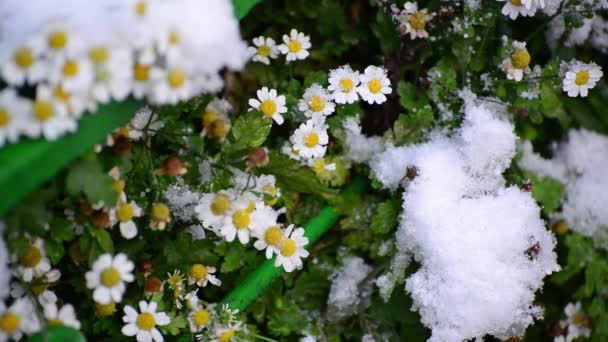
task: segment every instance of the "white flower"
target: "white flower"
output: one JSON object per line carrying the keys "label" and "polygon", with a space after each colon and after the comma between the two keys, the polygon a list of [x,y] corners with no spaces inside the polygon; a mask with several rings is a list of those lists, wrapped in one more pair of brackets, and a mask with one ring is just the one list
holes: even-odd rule
{"label": "white flower", "polygon": [[318,158],[314,159],[309,159],[306,164],[317,174],[323,173],[325,171],[335,171],[336,169],[336,164],[334,163],[327,164],[324,158]]}
{"label": "white flower", "polygon": [[95,79],[95,75],[92,62],[88,58],[84,57],[57,60],[51,65],[51,69],[49,77],[51,84],[56,85],[60,85],[66,91],[72,93],[82,93],[89,90],[93,84]]}
{"label": "white flower", "polygon": [[150,101],[157,104],[175,104],[181,101],[188,99],[200,91],[199,83],[192,75],[188,68],[180,65],[174,65],[165,69],[153,68],[151,76],[153,84],[151,86]]}
{"label": "white flower", "polygon": [[287,107],[285,106],[286,100],[285,96],[281,95],[277,95],[277,91],[274,89],[268,89],[267,87],[263,87],[263,88],[257,91],[257,95],[258,99],[250,99],[248,103],[251,108],[250,110],[254,109],[260,111],[265,117],[270,117],[280,126],[284,121],[282,114],[287,112]]}
{"label": "white flower", "polygon": [[32,104],[32,109],[27,123],[24,129],[25,134],[32,138],[37,138],[41,135],[48,140],[55,140],[66,132],[74,132],[77,127],[75,119],[69,116],[67,107],[53,96],[53,91],[49,86],[43,85],[38,85],[36,92],[36,98]]}
{"label": "white flower", "polygon": [[12,88],[6,88],[0,92],[0,147],[4,145],[6,141],[13,143],[17,141],[23,128],[26,124],[26,119],[31,109],[30,105],[28,101],[18,96],[16,91]]}
{"label": "white flower", "polygon": [[301,159],[300,155],[299,157],[299,152],[293,149],[293,145],[288,142],[285,142],[283,146],[281,148],[281,153],[285,154],[285,155],[289,156],[289,158],[300,161]]}
{"label": "white flower", "polygon": [[132,273],[135,265],[129,260],[125,254],[121,253],[113,257],[111,254],[102,254],[94,263],[91,270],[85,274],[88,289],[94,289],[93,298],[97,303],[104,304],[108,304],[111,302],[120,303],[126,288],[124,282],[131,282],[135,279]]}
{"label": "white flower", "polygon": [[386,70],[383,68],[375,66],[368,66],[360,76],[360,84],[357,90],[362,99],[370,104],[374,104],[375,103],[380,104],[386,101],[387,99],[385,94],[390,94],[392,91],[390,80],[388,79]]}
{"label": "white flower", "polygon": [[233,210],[231,210],[229,215],[225,216],[223,222],[220,233],[228,242],[232,242],[238,234],[239,241],[243,244],[247,244],[250,238],[251,212],[255,209],[255,204],[251,199],[245,198],[240,198],[234,202]]}
{"label": "white flower", "polygon": [[257,240],[255,241],[254,246],[257,250],[265,250],[265,254],[267,259],[271,258],[273,254],[279,254],[280,245],[283,240],[283,232],[277,222],[279,213],[271,207],[266,205],[262,202],[256,204],[256,208],[251,215],[252,219],[252,234]]}
{"label": "white flower", "polygon": [[56,302],[48,303],[44,303],[44,315],[49,325],[61,325],[74,328],[79,330],[81,325],[76,316],[74,308],[71,304],[65,304],[59,309]]}
{"label": "white flower", "polygon": [[567,70],[563,79],[563,90],[571,97],[575,97],[580,96],[585,98],[588,94],[588,90],[594,88],[597,83],[603,75],[602,68],[593,62],[588,64],[577,61],[571,61],[567,66]]}
{"label": "white flower", "polygon": [[211,311],[207,309],[202,305],[195,305],[190,311],[188,316],[188,320],[191,332],[196,333],[202,331],[209,323],[211,315]]}
{"label": "white flower", "polygon": [[402,15],[399,21],[401,22],[401,26],[404,30],[405,34],[410,33],[411,39],[422,38],[427,38],[429,35],[426,29],[426,25],[429,20],[431,20],[432,16],[428,14],[428,10],[424,9],[418,10],[418,6],[417,3],[407,2],[404,5],[404,10]]}
{"label": "white flower", "polygon": [[273,59],[277,58],[279,52],[275,42],[272,38],[261,36],[253,39],[254,46],[248,48],[248,53],[252,56],[252,60],[263,63],[269,66],[270,62],[270,59]]}
{"label": "white flower", "polygon": [[133,67],[133,96],[137,99],[143,98],[145,96],[149,93],[152,84],[151,79],[151,71],[152,67],[149,65],[139,63],[135,63]]}
{"label": "white flower", "polygon": [[305,116],[311,118],[322,118],[333,113],[335,109],[335,105],[332,101],[332,96],[321,86],[317,84],[313,84],[304,92],[303,97],[299,102],[299,110],[304,112]]}
{"label": "white flower", "polygon": [[283,266],[284,270],[287,272],[291,272],[295,269],[299,269],[303,266],[302,259],[307,257],[310,253],[303,247],[309,243],[308,238],[304,237],[304,228],[296,228],[295,230],[293,224],[286,228],[284,235],[285,237],[281,245],[280,253],[278,253],[274,263],[275,267]]}
{"label": "white flower", "polygon": [[35,278],[43,277],[51,268],[50,262],[46,254],[46,251],[44,245],[44,241],[40,238],[36,237],[34,239],[24,255],[19,258],[19,263],[16,269],[17,275],[21,277],[26,282],[30,282]]}
{"label": "white flower", "polygon": [[216,328],[215,337],[208,341],[210,342],[227,342],[236,341],[235,335],[240,329],[242,323],[240,321],[234,325],[228,326],[220,326]]}
{"label": "white flower", "polygon": [[84,47],[83,40],[77,35],[76,30],[65,22],[56,21],[48,24],[42,31],[40,38],[44,44],[44,49],[43,54],[47,56],[52,62],[60,62],[69,56],[79,55],[82,51]]}
{"label": "white flower", "polygon": [[137,235],[138,231],[137,227],[133,219],[134,218],[142,216],[142,209],[138,206],[136,202],[132,201],[130,203],[125,201],[118,204],[116,209],[112,210],[110,215],[112,221],[117,220],[119,224],[120,231],[122,236],[127,239],[132,239]]}
{"label": "white flower", "polygon": [[209,283],[220,286],[222,282],[212,273],[216,273],[216,268],[199,264],[195,264],[191,266],[189,273],[188,282],[191,285],[195,284],[200,287],[205,287]]}
{"label": "white flower", "polygon": [[505,3],[501,11],[502,14],[509,17],[510,19],[515,20],[519,15],[524,16],[533,16],[536,11],[536,7],[528,8],[522,4],[522,0],[497,0]]}
{"label": "white flower", "polygon": [[137,312],[132,306],[128,305],[124,307],[125,316],[123,316],[123,322],[128,323],[122,328],[121,332],[126,336],[136,336],[138,342],[148,342],[152,341],[157,342],[163,342],[164,340],[162,335],[156,326],[161,326],[168,325],[172,319],[164,312],[156,312],[157,308],[157,303],[152,301],[148,303],[145,301],[140,301],[139,304],[140,313]]}
{"label": "white flower", "polygon": [[590,336],[591,331],[589,327],[585,325],[586,320],[586,316],[582,309],[582,306],[580,302],[574,303],[568,303],[564,309],[564,313],[566,314],[568,327],[568,331],[567,340],[571,341],[581,336],[588,337]]}
{"label": "white flower", "polygon": [[41,55],[44,49],[44,44],[40,37],[33,37],[25,42],[15,50],[12,56],[3,62],[0,70],[3,78],[8,84],[19,86],[23,85],[26,80],[28,84],[32,85],[47,77],[48,67],[48,62]]}
{"label": "white flower", "polygon": [[116,47],[112,48],[104,46],[97,46],[89,49],[89,58],[94,66],[95,80],[91,90],[92,97],[97,101],[101,103],[106,103],[113,99],[117,101],[123,101],[131,91],[133,79],[133,58],[130,49],[123,47]]}
{"label": "white flower", "polygon": [[523,5],[528,9],[533,9],[537,7],[542,8],[546,7],[545,6],[545,0],[520,0]]}
{"label": "white flower", "polygon": [[207,228],[218,229],[222,224],[226,215],[229,215],[232,204],[234,200],[234,193],[227,191],[221,191],[215,194],[205,194],[200,198],[199,203],[194,209],[197,216],[202,222],[203,226]]}
{"label": "white flower", "polygon": [[523,76],[531,72],[530,66],[531,57],[526,47],[526,43],[522,42],[514,41],[512,44],[512,51],[508,57],[502,62],[500,66],[502,70],[506,73],[509,80],[513,80],[518,82],[522,80]]}
{"label": "white flower", "polygon": [[286,55],[286,60],[288,63],[299,59],[301,60],[306,59],[309,55],[308,49],[311,48],[310,37],[294,29],[290,30],[290,35],[283,35],[283,40],[284,44],[279,45],[278,48],[281,53]]}
{"label": "white flower", "polygon": [[329,76],[329,83],[328,90],[332,92],[333,99],[337,104],[353,103],[358,100],[357,88],[360,82],[359,78],[359,74],[357,71],[353,71],[350,66],[346,65],[337,69],[331,70]]}
{"label": "white flower", "polygon": [[151,108],[146,106],[139,109],[131,121],[128,126],[130,127],[129,134],[129,138],[133,140],[139,140],[144,134],[144,129],[148,135],[151,136],[155,135],[157,131],[164,127],[164,123],[159,117],[157,113],[153,112]]}
{"label": "white flower", "polygon": [[324,157],[326,150],[326,146],[329,142],[329,138],[327,132],[327,127],[324,123],[311,119],[301,124],[298,129],[296,129],[290,139],[293,145],[293,150],[298,152],[296,154],[302,158],[315,158]]}
{"label": "white flower", "polygon": [[41,327],[40,323],[37,317],[33,303],[28,298],[24,297],[15,300],[10,307],[7,308],[4,301],[0,301],[0,341],[6,341],[10,339],[16,340],[20,340],[24,334],[31,334],[37,332]]}

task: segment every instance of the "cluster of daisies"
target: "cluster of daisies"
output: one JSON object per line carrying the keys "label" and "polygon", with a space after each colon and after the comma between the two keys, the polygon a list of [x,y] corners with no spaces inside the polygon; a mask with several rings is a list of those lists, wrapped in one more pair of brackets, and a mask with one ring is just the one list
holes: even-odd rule
{"label": "cluster of daisies", "polygon": [[290,272],[303,266],[302,258],[306,258],[309,254],[305,247],[308,243],[308,239],[304,235],[304,228],[297,228],[292,224],[285,228],[279,221],[279,215],[283,213],[284,209],[277,210],[272,207],[282,195],[275,185],[274,176],[249,177],[242,174],[235,177],[235,187],[214,193],[203,193],[194,211],[196,216],[204,227],[215,232],[230,243],[236,239],[243,245],[248,244],[252,238],[256,240],[253,245],[257,250],[264,251],[266,258],[270,259],[276,255],[275,262],[275,267],[283,267],[285,271]]}
{"label": "cluster of daisies", "polygon": [[557,327],[560,334],[554,338],[554,342],[569,342],[581,337],[589,338],[591,333],[591,321],[589,316],[587,316],[583,310],[580,301],[575,303],[568,303],[564,309],[564,313],[566,316],[566,320],[560,320]]}
{"label": "cluster of daisies", "polygon": [[14,142],[23,136],[53,140],[66,133],[77,130],[77,120],[86,112],[94,112],[98,105],[114,100],[121,101],[131,95],[138,99],[143,98],[154,104],[174,104],[199,94],[217,92],[224,84],[218,73],[221,68],[240,69],[247,60],[247,46],[241,39],[230,0],[218,0],[202,2],[195,0],[181,0],[168,2],[159,0],[110,0],[94,4],[84,1],[62,0],[51,4],[42,0],[23,2],[14,1],[1,2],[0,13],[4,19],[0,26],[3,35],[0,39],[0,73],[2,81],[8,85],[0,93],[0,147],[7,141]]}
{"label": "cluster of daisies", "polygon": [[282,38],[284,43],[277,45],[273,38],[261,36],[257,37],[252,40],[253,46],[248,47],[248,52],[251,59],[255,62],[260,62],[267,65],[271,64],[269,60],[278,58],[279,54],[285,55],[286,64],[293,61],[306,59],[309,55],[309,49],[311,48],[310,37],[301,32],[299,32],[295,29],[292,29],[289,35],[285,34]]}
{"label": "cluster of daisies", "polygon": [[[351,104],[361,99],[370,104],[381,104],[387,100],[386,96],[392,92],[391,83],[384,68],[376,66],[367,66],[363,73],[353,70],[350,66],[346,65],[330,71],[328,81],[330,85],[326,88],[318,84],[314,84],[307,88],[298,104],[299,111],[308,119],[298,127],[291,136],[289,143],[282,147],[282,152],[319,172],[336,167],[332,164],[325,165],[324,157],[329,143],[328,128],[325,122],[326,118],[334,113],[338,104]],[[282,114],[287,113],[286,96],[278,94],[276,90],[265,87],[257,91],[257,99],[249,99],[250,110],[260,111],[265,117],[270,117],[280,126],[284,121]]]}

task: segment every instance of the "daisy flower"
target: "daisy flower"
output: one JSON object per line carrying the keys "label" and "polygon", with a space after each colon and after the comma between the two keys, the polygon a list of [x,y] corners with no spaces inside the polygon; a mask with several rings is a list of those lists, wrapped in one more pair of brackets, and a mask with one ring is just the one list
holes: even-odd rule
{"label": "daisy flower", "polygon": [[152,206],[150,217],[151,215],[150,228],[154,230],[161,230],[161,231],[165,229],[167,224],[171,222],[170,211],[169,207],[163,203],[157,203]]}
{"label": "daisy flower", "polygon": [[200,264],[195,264],[190,267],[188,281],[189,285],[195,284],[200,287],[205,287],[209,283],[219,286],[221,285],[221,281],[212,274],[216,272],[216,269],[213,267],[207,266]]}
{"label": "daisy flower", "polygon": [[535,9],[536,7],[543,8],[545,7],[545,0],[520,0],[521,4],[522,4],[528,9]]}
{"label": "daisy flower", "polygon": [[335,109],[335,105],[332,101],[332,96],[321,86],[317,84],[313,84],[304,92],[303,97],[299,102],[299,110],[304,112],[305,116],[311,118],[322,118],[333,113]]}
{"label": "daisy flower", "polygon": [[514,41],[512,44],[512,51],[508,57],[502,62],[500,66],[502,70],[506,73],[507,79],[517,81],[517,82],[521,81],[524,75],[531,72],[530,66],[531,57],[526,47],[526,43],[522,42]]}
{"label": "daisy flower", "polygon": [[536,11],[536,7],[528,8],[522,4],[522,0],[497,0],[505,3],[501,11],[502,14],[509,17],[510,19],[515,20],[519,15],[524,16],[533,16]]}
{"label": "daisy flower", "polygon": [[32,109],[29,117],[28,122],[24,128],[24,133],[32,138],[37,138],[41,135],[48,140],[55,140],[66,132],[74,132],[77,127],[76,121],[68,115],[68,108],[55,97],[51,88],[44,85],[39,85],[36,91],[36,97],[32,104]]}
{"label": "daisy flower", "polygon": [[93,298],[97,303],[104,304],[108,304],[112,302],[118,303],[122,300],[122,296],[126,289],[124,282],[131,282],[135,279],[132,273],[135,265],[129,260],[125,254],[121,253],[113,257],[111,254],[102,254],[94,263],[91,270],[85,274],[88,289],[94,289]]}
{"label": "daisy flower", "polygon": [[88,55],[94,67],[95,78],[91,91],[92,97],[97,101],[101,103],[106,103],[113,99],[117,101],[121,101],[125,99],[131,91],[133,79],[133,71],[132,67],[133,63],[131,50],[125,47],[117,47],[111,48],[103,46],[95,46],[90,49]]}
{"label": "daisy flower", "polygon": [[147,95],[150,91],[151,85],[151,72],[152,66],[144,64],[138,62],[134,64],[133,69],[133,95],[136,99],[140,99]]}
{"label": "daisy flower", "polygon": [[0,92],[0,147],[4,145],[6,141],[13,143],[17,141],[21,133],[22,129],[26,123],[25,119],[31,109],[30,105],[28,101],[18,96],[14,88],[6,88]]}
{"label": "daisy flower", "polygon": [[301,259],[307,257],[310,253],[303,247],[309,243],[308,238],[304,237],[304,228],[296,228],[295,230],[293,224],[286,228],[284,235],[284,239],[281,245],[280,253],[278,253],[274,263],[275,267],[283,266],[284,270],[287,272],[291,272],[295,269],[300,269],[303,264]]}
{"label": "daisy flower", "polygon": [[49,24],[44,28],[41,35],[38,39],[42,39],[44,48],[43,53],[51,60],[56,62],[64,59],[68,56],[78,55],[82,51],[83,45],[83,40],[77,37],[76,31],[65,23],[56,21]]}
{"label": "daisy flower", "polygon": [[324,156],[329,139],[327,132],[327,126],[323,123],[311,119],[300,125],[298,129],[296,129],[290,139],[293,145],[293,148],[301,158],[316,158]]}
{"label": "daisy flower", "polygon": [[283,233],[277,222],[277,220],[279,213],[271,207],[266,205],[262,202],[256,204],[256,207],[252,214],[252,235],[258,239],[254,244],[254,247],[258,250],[265,250],[265,254],[267,259],[271,258],[274,253],[278,254],[283,237]]}
{"label": "daisy flower", "polygon": [[203,129],[200,136],[207,136],[217,139],[221,142],[224,141],[231,127],[230,120],[228,115],[233,109],[231,104],[227,100],[215,98],[206,106],[203,116]]}
{"label": "daisy flower", "polygon": [[429,35],[426,29],[426,25],[432,18],[432,16],[428,14],[428,10],[424,9],[418,10],[418,6],[417,3],[407,2],[404,5],[404,10],[401,18],[400,19],[401,23],[401,27],[405,34],[410,33],[411,39],[422,38],[427,38]]}
{"label": "daisy flower", "polygon": [[279,52],[275,42],[272,38],[261,36],[253,39],[254,46],[248,48],[248,53],[252,56],[252,60],[263,63],[269,66],[270,62],[270,59],[274,59],[277,58]]}
{"label": "daisy flower", "polygon": [[125,202],[119,203],[115,210],[111,212],[115,217],[119,224],[120,231],[122,236],[127,239],[133,239],[137,234],[138,230],[133,218],[142,216],[142,209],[133,201],[129,202]]}
{"label": "daisy flower", "polygon": [[167,69],[154,68],[151,72],[152,86],[150,90],[150,99],[153,103],[160,104],[175,104],[181,101],[189,99],[193,95],[197,93],[200,89],[187,68],[180,65],[169,66]]}
{"label": "daisy flower", "polygon": [[299,161],[301,160],[301,156],[300,158],[298,150],[294,150],[293,145],[288,142],[285,142],[281,148],[281,153],[282,153],[286,155],[291,159],[293,159]]}
{"label": "daisy flower", "polygon": [[89,90],[93,84],[95,79],[93,64],[88,58],[83,56],[79,58],[61,60],[57,60],[51,67],[49,78],[51,84],[59,84],[65,91],[76,93],[81,93]]}
{"label": "daisy flower", "polygon": [[209,342],[229,342],[234,341],[236,340],[235,336],[238,331],[239,331],[242,323],[240,322],[239,322],[234,325],[229,326],[219,327],[216,330],[215,337],[210,340]]}
{"label": "daisy flower", "polygon": [[321,174],[325,171],[335,171],[336,169],[336,164],[334,163],[327,164],[324,158],[315,158],[317,159],[312,159],[307,161],[307,165],[317,174]]}
{"label": "daisy flower", "polygon": [[76,316],[74,308],[71,304],[66,304],[59,308],[56,302],[51,303],[47,303],[44,305],[43,312],[49,326],[61,325],[74,328],[75,329],[80,329],[81,324],[80,323]]}
{"label": "daisy flower", "polygon": [[580,96],[585,98],[588,94],[588,90],[594,88],[597,83],[603,75],[602,68],[593,62],[588,64],[574,60],[567,64],[567,70],[563,79],[563,90],[571,97],[575,97]]}
{"label": "daisy flower", "polygon": [[249,102],[250,110],[259,110],[265,117],[270,117],[279,125],[283,124],[284,120],[281,114],[286,113],[288,108],[285,106],[286,100],[285,95],[277,95],[277,91],[274,89],[270,89],[264,87],[257,91],[257,99],[250,99]]}
{"label": "daisy flower", "polygon": [[332,92],[332,96],[334,101],[339,104],[352,103],[356,102],[358,99],[357,88],[360,82],[359,78],[359,74],[357,71],[353,71],[350,66],[346,65],[330,71],[329,78],[329,83],[328,90]]}
{"label": "daisy flower", "polygon": [[44,49],[44,42],[38,37],[34,37],[27,41],[21,46],[16,49],[11,57],[2,64],[0,71],[3,78],[9,85],[21,86],[26,82],[31,85],[36,83],[47,77],[48,67],[47,62],[41,55]]}
{"label": "daisy flower", "polygon": [[51,270],[50,262],[47,256],[45,247],[44,246],[44,242],[40,237],[35,237],[26,251],[18,260],[18,265],[16,268],[17,275],[21,277],[26,282],[30,282],[35,278],[41,277]]}
{"label": "daisy flower", "polygon": [[385,94],[390,94],[392,90],[390,81],[387,76],[387,72],[384,68],[375,66],[368,66],[360,76],[360,84],[357,90],[362,99],[370,104],[374,104],[375,103],[380,104],[386,101],[387,99]]}
{"label": "daisy flower", "polygon": [[232,242],[237,236],[241,244],[248,244],[250,237],[250,226],[252,222],[251,215],[255,207],[255,203],[251,200],[246,198],[240,198],[234,202],[234,211],[231,211],[231,214],[224,217],[223,224],[221,228],[220,233],[228,242]]}
{"label": "daisy flower", "polygon": [[[278,200],[281,196],[281,191],[276,186],[276,178],[272,175],[263,175],[256,178],[256,187],[252,190],[266,196],[264,203],[270,206],[274,205]],[[267,197],[270,197],[269,200]]]}
{"label": "daisy flower", "polygon": [[290,30],[290,35],[283,35],[283,44],[279,45],[278,48],[281,53],[286,55],[286,60],[288,63],[299,59],[301,60],[306,59],[309,55],[308,49],[311,48],[310,37],[294,29]]}
{"label": "daisy flower", "polygon": [[225,217],[230,211],[234,197],[234,193],[227,191],[221,191],[215,194],[205,194],[200,198],[199,203],[194,209],[197,216],[202,222],[204,227],[217,229],[221,226]]}
{"label": "daisy flower", "polygon": [[136,336],[138,342],[148,342],[152,341],[157,342],[163,342],[164,340],[162,335],[156,326],[163,326],[168,325],[171,321],[170,317],[164,312],[156,312],[157,308],[157,303],[152,301],[151,302],[141,301],[139,303],[140,314],[130,305],[125,306],[123,320],[126,324],[121,331],[125,336]]}
{"label": "daisy flower", "polygon": [[19,340],[23,337],[23,334],[31,334],[37,332],[42,327],[37,317],[33,303],[26,297],[16,299],[8,309],[4,302],[0,300],[0,341],[6,341],[10,339]]}
{"label": "daisy flower", "polygon": [[162,30],[159,37],[156,40],[155,47],[159,54],[165,57],[168,63],[173,63],[183,57],[181,52],[183,48],[183,42],[182,35],[178,27],[174,26],[166,30]]}
{"label": "daisy flower", "polygon": [[566,314],[568,327],[568,340],[571,341],[576,338],[582,336],[589,337],[591,332],[590,328],[586,324],[588,319],[582,309],[582,306],[580,302],[574,303],[568,303],[564,309],[564,313]]}
{"label": "daisy flower", "polygon": [[188,319],[191,333],[197,333],[203,330],[209,323],[211,316],[211,312],[202,305],[197,305],[189,312]]}

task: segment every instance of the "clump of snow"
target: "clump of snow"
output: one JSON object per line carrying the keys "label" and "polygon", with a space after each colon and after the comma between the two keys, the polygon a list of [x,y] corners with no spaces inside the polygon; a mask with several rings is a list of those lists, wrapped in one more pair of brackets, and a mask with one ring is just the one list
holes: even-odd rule
{"label": "clump of snow", "polygon": [[[431,341],[459,341],[489,334],[501,339],[523,335],[525,328],[541,315],[541,309],[533,305],[535,291],[541,288],[545,276],[559,269],[554,251],[555,239],[540,218],[540,209],[529,194],[514,186],[507,187],[501,174],[509,165],[515,154],[517,138],[513,132],[513,125],[499,118],[494,107],[476,104],[473,100],[466,103],[464,124],[453,136],[433,135],[428,143],[405,147],[391,147],[370,162],[373,173],[387,188],[394,189],[399,185],[404,185],[403,208],[396,236],[398,251],[406,261],[409,253],[422,265],[418,271],[406,279],[406,291],[413,297],[413,309],[420,313],[423,324],[432,329]],[[417,168],[415,177],[405,177],[405,171],[409,165]],[[387,279],[382,279],[381,285],[385,285]]]}
{"label": "clump of snow", "polygon": [[343,265],[332,277],[332,283],[328,299],[328,318],[331,320],[337,320],[351,316],[359,312],[368,306],[371,302],[372,283],[363,281],[373,269],[360,257],[351,256],[344,258]]}
{"label": "clump of snow", "polygon": [[176,183],[174,183],[165,190],[164,196],[167,200],[170,207],[172,215],[182,221],[190,221],[195,215],[194,209],[200,200],[200,194],[195,192],[191,191],[189,187],[185,185],[183,179],[178,177]]}
{"label": "clump of snow", "polygon": [[552,177],[562,182],[566,186],[565,195],[562,205],[562,212],[558,215],[567,221],[570,227],[584,235],[595,238],[599,242],[608,242],[608,179],[605,174],[608,169],[608,137],[583,129],[570,131],[567,141],[556,147],[553,159],[547,160],[533,152],[531,144],[527,142],[522,145],[522,157],[519,163],[521,167],[543,177]]}
{"label": "clump of snow", "polygon": [[383,151],[384,150],[384,146],[380,137],[368,137],[361,133],[360,121],[358,117],[349,117],[344,121],[343,126],[345,130],[345,157],[349,160],[356,163],[361,163],[369,161],[373,156]]}

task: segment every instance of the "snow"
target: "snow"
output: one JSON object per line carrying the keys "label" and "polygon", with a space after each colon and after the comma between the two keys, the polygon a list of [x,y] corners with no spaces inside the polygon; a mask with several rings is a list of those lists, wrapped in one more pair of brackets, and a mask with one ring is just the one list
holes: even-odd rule
{"label": "snow", "polygon": [[369,161],[373,156],[383,151],[384,150],[384,146],[380,137],[368,137],[361,133],[360,121],[358,117],[349,117],[344,121],[343,126],[345,130],[345,157],[349,160],[356,163],[361,163]]}
{"label": "snow", "polygon": [[176,182],[172,184],[165,190],[164,195],[168,202],[173,216],[182,221],[190,221],[195,215],[194,209],[200,200],[200,193],[192,192],[188,186],[184,184],[183,178],[178,177]]}
{"label": "snow", "polygon": [[[535,292],[542,287],[544,276],[560,269],[554,252],[555,240],[540,217],[540,209],[529,193],[514,186],[506,187],[502,174],[515,155],[517,138],[513,132],[514,126],[501,118],[497,108],[479,104],[472,99],[466,103],[464,123],[460,129],[451,136],[435,134],[424,144],[402,147],[390,147],[370,162],[373,174],[386,187],[394,190],[400,185],[404,186],[403,209],[396,237],[398,253],[406,266],[409,253],[422,265],[418,271],[406,279],[405,289],[413,299],[413,309],[420,313],[423,324],[432,329],[431,341],[459,341],[489,334],[501,339],[523,335],[525,328],[541,315],[541,309],[533,305]],[[404,176],[407,166],[416,166],[418,173],[412,180]],[[376,282],[381,288],[390,285],[390,275]]]}
{"label": "snow", "polygon": [[344,258],[343,265],[332,277],[332,283],[328,299],[328,313],[330,320],[337,320],[348,317],[355,314],[366,307],[371,303],[371,283],[367,283],[363,282],[372,270],[372,269],[362,258],[354,256]]}

